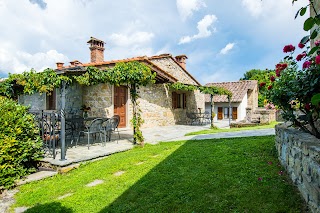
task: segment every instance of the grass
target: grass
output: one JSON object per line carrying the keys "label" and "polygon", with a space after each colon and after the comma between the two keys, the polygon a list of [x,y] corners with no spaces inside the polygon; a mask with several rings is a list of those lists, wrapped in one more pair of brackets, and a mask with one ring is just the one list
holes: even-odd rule
{"label": "grass", "polygon": [[[278,165],[274,147],[274,136],[258,137],[193,141],[183,141],[167,143],[161,143],[157,145],[147,145],[143,148],[137,148],[123,153],[119,153],[102,160],[86,164],[66,174],[20,186],[19,193],[15,195],[16,203],[13,207],[29,206],[27,213],[34,212],[40,213],[61,212],[146,212],[304,212],[304,203],[295,189],[284,175],[277,174],[283,169]],[[95,180],[104,180],[102,184],[90,188],[85,185]],[[69,195],[62,199],[58,198],[64,195]]]}
{"label": "grass", "polygon": [[224,132],[233,132],[247,130],[252,130],[263,129],[274,128],[277,123],[278,125],[278,122],[274,121],[269,124],[263,125],[254,126],[250,127],[233,128],[227,129],[218,129],[220,128],[204,130],[193,132],[191,132],[184,135],[186,136],[195,135],[208,134],[212,134]]}

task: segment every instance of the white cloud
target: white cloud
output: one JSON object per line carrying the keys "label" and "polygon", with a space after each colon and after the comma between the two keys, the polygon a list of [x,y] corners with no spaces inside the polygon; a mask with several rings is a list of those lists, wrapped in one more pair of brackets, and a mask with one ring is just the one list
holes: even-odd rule
{"label": "white cloud", "polygon": [[179,44],[189,43],[190,42],[196,39],[204,38],[208,37],[214,32],[217,30],[214,28],[213,27],[212,31],[208,28],[217,20],[217,17],[214,15],[206,15],[203,19],[199,21],[197,26],[198,32],[198,34],[191,36],[185,36],[180,39]]}
{"label": "white cloud", "polygon": [[176,3],[179,14],[182,20],[185,21],[188,17],[192,16],[193,12],[193,11],[197,11],[204,7],[206,7],[206,5],[203,0],[177,0]]}
{"label": "white cloud", "polygon": [[220,50],[220,54],[227,55],[225,54],[229,53],[229,51],[231,51],[234,47],[235,43],[228,43],[224,48]]}
{"label": "white cloud", "polygon": [[33,54],[21,51],[17,51],[16,53],[9,52],[8,50],[1,48],[0,51],[0,65],[1,69],[8,70],[12,73],[20,73],[24,71],[28,71],[32,68],[33,68],[37,71],[41,71],[49,67],[51,68],[55,68],[56,66],[55,62],[64,62],[68,61],[68,58],[62,54],[57,52],[56,50],[50,50],[44,53],[41,52]]}
{"label": "white cloud", "polygon": [[251,15],[255,17],[259,16],[262,12],[263,10],[262,5],[262,1],[260,0],[242,0],[242,5],[249,11]]}
{"label": "white cloud", "polygon": [[123,34],[118,33],[120,34],[115,33],[110,36],[110,39],[115,45],[120,46],[124,46],[139,45],[144,44],[150,42],[154,35],[153,33],[145,32],[137,32],[129,35]]}

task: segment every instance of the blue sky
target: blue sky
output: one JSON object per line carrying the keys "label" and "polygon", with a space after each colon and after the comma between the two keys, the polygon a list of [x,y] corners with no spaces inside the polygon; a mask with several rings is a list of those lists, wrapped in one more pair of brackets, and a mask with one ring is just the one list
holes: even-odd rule
{"label": "blue sky", "polygon": [[287,44],[297,45],[300,39],[306,34],[302,29],[303,22],[307,16],[294,20],[295,12],[303,6],[307,5],[308,0],[300,0],[292,6],[291,0],[157,0],[22,0],[0,0],[0,26],[2,30],[0,37],[0,77],[5,77],[9,73],[19,73],[32,68],[40,71],[47,67],[56,68],[55,62],[69,62],[76,59],[82,62],[89,62],[90,53],[86,42],[93,36],[106,42],[105,60],[118,59],[145,55],[150,56],[169,52],[172,56],[184,54],[188,56],[187,69],[201,84],[212,82],[235,81],[242,77],[245,72],[251,69],[273,69],[275,64],[283,58],[282,47]]}

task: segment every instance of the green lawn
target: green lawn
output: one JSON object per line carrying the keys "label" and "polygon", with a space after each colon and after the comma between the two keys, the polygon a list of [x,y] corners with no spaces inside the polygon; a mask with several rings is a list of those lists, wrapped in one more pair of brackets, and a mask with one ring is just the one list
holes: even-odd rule
{"label": "green lawn", "polygon": [[[299,195],[294,188],[287,180],[286,176],[277,174],[283,169],[278,165],[274,147],[274,136],[259,137],[172,142],[155,145],[147,145],[143,148],[136,148],[126,152],[115,154],[105,159],[86,164],[76,170],[44,180],[20,186],[20,192],[15,196],[16,202],[14,207],[23,206],[33,207],[26,212],[46,213],[55,212],[91,212],[226,212],[304,212],[304,204]],[[90,188],[85,185],[95,180],[104,180],[102,184]],[[70,194],[62,199],[58,197]]]}
{"label": "green lawn", "polygon": [[233,132],[247,130],[252,130],[263,129],[274,128],[277,123],[278,125],[278,122],[271,122],[270,124],[254,126],[252,127],[232,128],[228,129],[218,129],[220,128],[215,129],[201,130],[202,131],[191,132],[184,135],[186,136],[193,135],[210,134],[225,132]]}

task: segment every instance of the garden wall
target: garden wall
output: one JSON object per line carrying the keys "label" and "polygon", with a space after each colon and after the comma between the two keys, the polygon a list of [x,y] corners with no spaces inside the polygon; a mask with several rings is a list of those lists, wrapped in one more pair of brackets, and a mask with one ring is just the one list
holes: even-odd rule
{"label": "garden wall", "polygon": [[278,152],[279,159],[282,165],[286,168],[287,172],[291,178],[294,183],[298,188],[308,205],[312,212],[320,212],[320,140],[309,134],[298,130],[293,128],[289,128],[286,124],[281,124],[276,126],[276,148]]}

